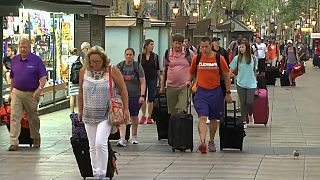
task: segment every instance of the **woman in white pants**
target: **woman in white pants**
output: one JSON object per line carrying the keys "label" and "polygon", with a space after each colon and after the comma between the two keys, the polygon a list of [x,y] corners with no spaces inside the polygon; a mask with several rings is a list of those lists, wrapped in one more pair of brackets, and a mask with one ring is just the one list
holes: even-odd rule
{"label": "woman in white pants", "polygon": [[[108,156],[108,138],[110,134],[111,126],[107,121],[108,117],[110,95],[109,94],[109,78],[108,74],[109,60],[103,48],[95,46],[90,49],[86,55],[86,60],[84,66],[80,71],[79,80],[79,93],[78,100],[79,105],[78,109],[79,115],[79,119],[84,122],[89,142],[92,168],[94,177],[98,179],[103,179],[106,175]],[[113,83],[116,85],[112,86],[117,88],[113,91],[115,92],[119,91],[124,105],[125,113],[125,117],[129,120],[128,107],[128,95],[125,83],[120,72],[116,67],[112,67],[111,70]]]}

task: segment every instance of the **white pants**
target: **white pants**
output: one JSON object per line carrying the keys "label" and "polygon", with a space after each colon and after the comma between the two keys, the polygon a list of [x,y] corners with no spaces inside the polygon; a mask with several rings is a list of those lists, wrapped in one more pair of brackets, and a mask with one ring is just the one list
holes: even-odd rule
{"label": "white pants", "polygon": [[110,134],[111,128],[111,127],[107,122],[106,120],[99,123],[94,124],[90,124],[86,123],[85,126],[89,142],[90,150],[91,163],[94,177],[105,177],[106,175],[107,166],[108,162],[108,138]]}

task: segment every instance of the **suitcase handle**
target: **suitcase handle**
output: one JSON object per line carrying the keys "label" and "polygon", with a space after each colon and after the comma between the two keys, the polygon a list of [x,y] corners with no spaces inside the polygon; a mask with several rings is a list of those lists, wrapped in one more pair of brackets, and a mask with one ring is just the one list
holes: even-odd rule
{"label": "suitcase handle", "polygon": [[187,87],[187,109],[190,111],[186,113],[192,114],[191,113],[191,99],[190,95],[191,97],[190,89],[191,88]]}
{"label": "suitcase handle", "polygon": [[[232,101],[234,109],[233,107],[233,113],[235,120],[236,118],[236,101]],[[225,110],[224,117],[227,117],[227,102],[225,102]],[[236,123],[236,122],[235,121],[235,123]]]}

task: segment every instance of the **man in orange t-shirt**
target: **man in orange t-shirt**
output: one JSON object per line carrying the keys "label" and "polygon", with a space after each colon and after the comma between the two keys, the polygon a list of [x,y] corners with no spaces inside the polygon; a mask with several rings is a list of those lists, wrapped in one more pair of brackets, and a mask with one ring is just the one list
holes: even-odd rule
{"label": "man in orange t-shirt", "polygon": [[206,131],[206,122],[209,117],[210,123],[210,140],[208,143],[208,147],[209,151],[214,152],[216,151],[214,140],[215,135],[217,128],[217,119],[223,118],[224,110],[224,96],[221,89],[220,84],[220,74],[224,77],[226,88],[226,94],[225,99],[228,103],[232,102],[230,87],[231,81],[230,83],[229,69],[224,57],[220,55],[220,65],[217,64],[216,57],[216,53],[212,51],[212,40],[208,37],[203,37],[200,42],[201,52],[202,52],[200,61],[197,66],[197,59],[198,58],[194,57],[191,64],[190,71],[189,85],[191,85],[191,81],[194,79],[194,75],[197,71],[196,91],[194,97],[194,106],[197,113],[199,117],[199,131],[200,141],[199,150],[202,154],[207,152],[207,147],[205,143]]}
{"label": "man in orange t-shirt", "polygon": [[276,63],[279,58],[279,54],[280,54],[278,45],[275,41],[275,39],[273,36],[271,44],[269,44],[267,48],[268,50],[268,62],[272,64],[270,65],[274,67],[276,66]]}

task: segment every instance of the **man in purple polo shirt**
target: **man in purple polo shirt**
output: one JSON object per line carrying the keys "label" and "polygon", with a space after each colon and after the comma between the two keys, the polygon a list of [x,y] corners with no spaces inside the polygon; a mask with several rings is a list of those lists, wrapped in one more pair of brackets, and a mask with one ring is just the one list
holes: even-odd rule
{"label": "man in purple polo shirt", "polygon": [[37,109],[40,94],[46,82],[47,74],[44,64],[40,58],[31,52],[31,45],[29,39],[21,39],[19,43],[19,50],[20,54],[16,56],[12,59],[12,68],[10,74],[11,82],[11,92],[10,96],[11,100],[11,107],[12,111],[10,119],[10,144],[9,151],[14,151],[18,150],[18,146],[19,142],[18,138],[20,134],[22,114],[24,109],[27,113],[31,137],[33,140],[33,148],[40,148],[40,120],[38,116]]}

